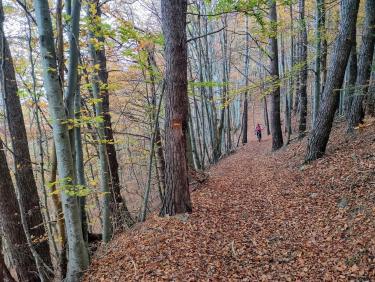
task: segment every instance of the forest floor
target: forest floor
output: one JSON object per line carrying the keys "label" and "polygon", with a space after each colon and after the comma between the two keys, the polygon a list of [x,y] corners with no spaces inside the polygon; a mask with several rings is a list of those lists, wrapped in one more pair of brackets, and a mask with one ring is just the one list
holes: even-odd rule
{"label": "forest floor", "polygon": [[209,179],[192,193],[193,214],[167,218],[150,215],[146,223],[137,225],[132,231],[118,235],[108,246],[99,248],[83,281],[236,281],[375,281],[375,125],[367,126],[353,138],[346,136],[343,127],[338,122],[335,126],[325,157],[308,165],[302,165],[307,141],[294,141],[288,146],[275,153],[270,152],[270,137],[260,143],[252,141],[218,163],[209,170]]}

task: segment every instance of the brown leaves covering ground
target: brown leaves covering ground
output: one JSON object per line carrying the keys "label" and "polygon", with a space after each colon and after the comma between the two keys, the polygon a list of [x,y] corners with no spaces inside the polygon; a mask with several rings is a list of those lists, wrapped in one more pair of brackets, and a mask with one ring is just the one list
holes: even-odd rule
{"label": "brown leaves covering ground", "polygon": [[345,136],[343,129],[336,129],[331,139],[326,157],[311,164],[302,166],[305,142],[295,142],[279,152],[271,154],[269,139],[260,144],[253,142],[241,148],[234,154],[224,159],[210,170],[210,179],[191,195],[195,209],[192,215],[167,218],[151,217],[145,224],[139,225],[133,231],[117,236],[111,244],[98,252],[83,281],[237,281],[375,281],[375,127],[371,126],[362,132],[354,139]]}

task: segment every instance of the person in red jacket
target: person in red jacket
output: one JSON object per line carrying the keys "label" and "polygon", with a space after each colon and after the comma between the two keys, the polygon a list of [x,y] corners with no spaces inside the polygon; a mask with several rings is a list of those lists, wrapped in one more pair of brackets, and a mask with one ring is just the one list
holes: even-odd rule
{"label": "person in red jacket", "polygon": [[259,123],[258,123],[255,129],[255,133],[257,137],[259,143],[261,141],[262,135],[261,131],[263,130],[263,129]]}

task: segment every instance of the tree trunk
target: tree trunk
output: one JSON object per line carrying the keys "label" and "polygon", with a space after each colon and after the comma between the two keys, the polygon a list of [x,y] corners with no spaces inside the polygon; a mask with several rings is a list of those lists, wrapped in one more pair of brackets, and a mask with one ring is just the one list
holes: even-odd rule
{"label": "tree trunk", "polygon": [[246,15],[246,50],[244,66],[245,84],[245,93],[244,98],[243,115],[243,119],[242,123],[243,133],[242,144],[246,144],[248,141],[248,88],[249,82],[248,78],[249,66],[249,36],[248,31],[249,33],[248,26],[248,18]]}
{"label": "tree trunk", "polygon": [[11,138],[14,161],[16,182],[18,190],[20,204],[24,207],[27,218],[27,223],[30,234],[35,240],[34,248],[42,259],[48,266],[52,266],[49,247],[48,238],[43,221],[42,213],[40,209],[38,192],[32,168],[32,164],[29,151],[28,142],[18,90],[13,62],[7,39],[3,31],[3,27],[4,15],[2,5],[0,1],[0,29],[2,45],[2,56],[4,60],[0,59],[2,68],[1,71],[1,76],[4,91],[7,119]]}
{"label": "tree trunk", "polygon": [[[158,167],[160,178],[161,188],[163,192],[165,189],[165,161],[162,143],[161,132],[160,133],[159,119],[155,125],[156,125],[155,132],[155,141],[156,149],[155,147],[157,157]],[[151,84],[151,89],[153,113],[152,116],[153,120],[155,120],[157,113],[157,99],[156,82],[156,78],[155,74],[158,73],[157,65],[156,64],[154,54],[154,49],[148,51],[148,62],[149,72]]]}
{"label": "tree trunk", "polygon": [[290,92],[289,96],[290,96],[289,100],[290,106],[290,120],[291,118],[292,112],[294,112],[293,99],[295,87],[295,78],[294,74],[295,60],[295,54],[294,37],[295,39],[294,32],[294,26],[293,9],[293,5],[291,2],[289,6],[290,26],[290,67],[291,71],[290,80]]}
{"label": "tree trunk", "polygon": [[299,140],[305,136],[306,132],[307,105],[307,42],[307,34],[305,18],[305,0],[298,0],[299,12],[299,19],[301,27],[299,43],[300,42],[299,46],[300,52],[300,58],[299,63],[301,64],[301,68],[299,78],[300,76],[298,91],[298,96],[300,100],[299,119],[299,129],[298,134]]}
{"label": "tree trunk", "polygon": [[316,122],[310,134],[305,159],[308,162],[314,160],[323,156],[325,152],[331,130],[334,117],[339,101],[339,91],[337,91],[342,85],[346,67],[352,45],[352,36],[355,29],[359,3],[359,0],[342,0],[340,5],[341,13],[341,20],[339,34],[334,47],[332,57],[329,68],[326,84],[324,88],[322,103],[317,116]]}
{"label": "tree trunk", "polygon": [[271,95],[271,123],[272,145],[272,150],[277,150],[283,146],[283,141],[281,125],[280,114],[280,96],[279,75],[278,58],[277,33],[277,25],[276,27],[277,19],[276,4],[274,0],[270,0],[270,11],[269,17],[271,21],[274,26],[273,34],[269,40],[271,61],[270,64],[270,73],[272,77],[273,81],[273,89]]}
{"label": "tree trunk", "polygon": [[[67,257],[66,246],[67,242],[65,228],[65,223],[64,219],[62,206],[60,198],[58,193],[54,193],[57,187],[56,183],[57,177],[57,160],[55,146],[54,141],[52,141],[52,151],[51,170],[50,179],[49,183],[52,194],[52,198],[55,210],[56,217],[60,242],[60,252],[58,260],[59,269],[59,273],[61,280],[65,277],[67,270]],[[58,71],[61,87],[63,87],[65,78],[64,75],[65,66],[64,57],[64,43],[63,24],[62,19],[63,9],[63,5],[62,0],[56,0],[56,35],[57,39],[56,46],[56,52],[58,67]]]}
{"label": "tree trunk", "polygon": [[314,124],[316,119],[317,114],[319,109],[320,102],[321,80],[321,60],[322,52],[321,48],[322,42],[322,36],[321,32],[322,28],[322,7],[324,4],[324,0],[316,0],[316,20],[315,18],[316,24],[316,47],[315,70],[314,92],[313,101],[313,105],[312,124]]}
{"label": "tree trunk", "polygon": [[345,103],[344,103],[346,118],[349,119],[349,115],[351,108],[355,87],[355,83],[357,75],[357,59],[356,42],[355,31],[354,33],[353,40],[353,44],[352,46],[348,64],[346,70],[346,75],[347,79],[345,87],[346,94]]}
{"label": "tree trunk", "polygon": [[7,163],[4,149],[3,142],[0,138],[0,218],[2,233],[8,244],[10,251],[10,255],[19,281],[40,281],[38,277],[38,271],[28,244],[21,222],[21,217],[16,195]]}
{"label": "tree trunk", "polygon": [[188,111],[189,105],[187,91],[187,55],[186,32],[186,22],[187,0],[164,0],[161,2],[162,20],[162,27],[165,40],[165,59],[166,63],[165,80],[165,93],[166,97],[165,102],[165,134],[166,184],[166,193],[161,212],[162,215],[174,215],[178,213],[192,212],[192,207],[189,188],[186,149],[187,149]]}
{"label": "tree trunk", "polygon": [[[82,145],[81,127],[79,124],[74,127],[74,132],[73,136],[74,140],[75,160],[75,166],[76,182],[79,188],[77,189],[86,189],[86,185],[84,165],[84,161]],[[86,243],[88,243],[88,226],[86,208],[86,196],[84,191],[83,194],[78,197],[79,204],[80,206],[83,238]],[[81,97],[80,88],[78,85],[74,99],[74,118],[80,121],[81,115]]]}
{"label": "tree trunk", "polygon": [[372,69],[369,87],[368,92],[368,99],[366,104],[367,108],[367,114],[372,117],[374,117],[375,115],[375,54],[373,57]]}
{"label": "tree trunk", "polygon": [[79,206],[76,197],[71,189],[74,187],[74,168],[67,122],[67,118],[63,102],[62,91],[57,70],[56,57],[52,25],[48,1],[44,0],[34,0],[35,13],[38,29],[41,54],[41,58],[43,69],[43,75],[44,85],[47,95],[49,110],[53,124],[53,133],[56,149],[60,187],[65,220],[68,243],[68,251],[69,257],[68,262],[67,281],[77,281],[82,274],[82,271],[86,269],[88,265],[88,254],[83,237]]}
{"label": "tree trunk", "polygon": [[1,236],[3,235],[0,235],[0,280],[1,282],[5,281],[10,282],[15,282],[14,278],[12,277],[8,268],[5,263],[4,258],[3,248],[2,243],[3,238]]}
{"label": "tree trunk", "polygon": [[327,68],[328,48],[326,25],[326,16],[325,1],[322,0],[321,5],[321,35],[322,39],[321,46],[321,70],[322,74],[321,85],[321,97],[327,78],[327,73],[328,69]]}
{"label": "tree trunk", "polygon": [[[127,205],[121,194],[121,187],[119,175],[119,165],[117,160],[117,156],[112,126],[109,104],[108,77],[105,48],[103,47],[95,51],[100,68],[98,74],[100,81],[105,87],[101,90],[103,111],[104,118],[105,138],[107,140],[106,145],[109,166],[111,194],[111,203],[110,207],[116,224],[117,219],[121,219],[129,228],[135,223],[127,207]],[[102,14],[100,2],[95,0],[96,9],[97,11],[96,16],[100,21],[101,14]],[[105,38],[99,31],[95,36],[97,37],[98,41],[104,43]],[[100,29],[100,25],[96,27]]]}
{"label": "tree trunk", "polygon": [[[263,99],[263,106],[264,104],[263,110],[264,120],[266,128],[267,134],[269,136],[271,134],[270,129],[268,110],[268,106],[267,97],[266,95]],[[253,106],[253,108],[253,113],[255,110]]]}
{"label": "tree trunk", "polygon": [[[112,227],[110,205],[109,175],[109,170],[106,146],[105,124],[103,120],[97,123],[97,139],[99,150],[99,168],[100,191],[102,195],[101,213],[102,217],[102,237],[104,242],[107,243],[111,239],[112,233]],[[91,5],[88,5],[88,14],[90,19],[89,32],[89,47],[91,63],[94,71],[91,75],[92,92],[94,99],[99,101],[95,103],[95,117],[103,117],[103,108],[102,99],[103,97],[100,88],[100,81],[98,73],[95,70],[95,66],[99,63],[97,57],[97,50],[93,42],[95,42],[94,31],[97,26],[95,19],[96,15],[92,13]]]}
{"label": "tree trunk", "polygon": [[371,70],[371,66],[373,58],[375,39],[375,0],[367,0],[365,8],[366,13],[362,36],[362,41],[361,48],[359,52],[358,61],[358,71],[356,80],[355,95],[353,99],[350,112],[348,121],[349,131],[353,130],[353,128],[363,121],[364,115],[365,114],[363,106],[363,102],[366,98],[370,78]]}
{"label": "tree trunk", "polygon": [[60,252],[58,260],[59,274],[61,277],[61,281],[65,277],[67,270],[67,256],[66,247],[67,241],[65,229],[65,223],[62,205],[57,189],[56,181],[57,179],[57,160],[55,144],[53,140],[51,155],[51,172],[48,185],[49,185],[51,192],[52,201],[54,206],[56,219],[58,228],[58,236],[61,242],[60,247]]}

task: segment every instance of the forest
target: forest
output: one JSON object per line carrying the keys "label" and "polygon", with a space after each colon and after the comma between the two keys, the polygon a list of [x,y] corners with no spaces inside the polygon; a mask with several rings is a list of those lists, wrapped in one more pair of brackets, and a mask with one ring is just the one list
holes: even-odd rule
{"label": "forest", "polygon": [[0,0],[0,281],[298,281],[374,281],[375,274],[375,0],[31,0]]}

